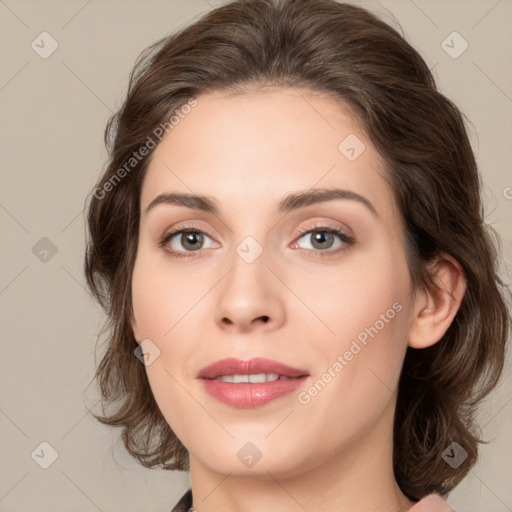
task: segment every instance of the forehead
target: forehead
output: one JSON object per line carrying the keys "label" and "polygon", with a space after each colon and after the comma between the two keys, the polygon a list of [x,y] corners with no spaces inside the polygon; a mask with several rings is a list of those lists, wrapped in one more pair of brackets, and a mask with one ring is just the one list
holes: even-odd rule
{"label": "forehead", "polygon": [[385,179],[384,163],[366,135],[350,108],[333,97],[304,89],[288,88],[272,88],[231,95],[215,92],[197,97],[197,105],[168,132],[154,151],[144,181],[141,198],[141,210],[145,209],[155,196],[164,192],[180,192],[214,196],[225,205],[238,204],[247,208],[247,213],[268,204],[275,204],[291,190],[307,190],[317,187],[327,188],[332,187],[347,189],[366,197],[379,209],[393,209],[391,191]]}

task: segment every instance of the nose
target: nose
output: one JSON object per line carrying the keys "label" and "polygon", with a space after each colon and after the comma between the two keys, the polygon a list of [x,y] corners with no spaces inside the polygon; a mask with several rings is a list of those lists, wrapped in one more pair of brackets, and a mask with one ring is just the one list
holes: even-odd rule
{"label": "nose", "polygon": [[243,333],[258,329],[269,331],[280,328],[285,320],[285,312],[283,284],[267,266],[267,259],[264,251],[255,261],[248,263],[236,253],[233,258],[232,267],[217,288],[216,292],[215,321],[220,328],[226,331]]}

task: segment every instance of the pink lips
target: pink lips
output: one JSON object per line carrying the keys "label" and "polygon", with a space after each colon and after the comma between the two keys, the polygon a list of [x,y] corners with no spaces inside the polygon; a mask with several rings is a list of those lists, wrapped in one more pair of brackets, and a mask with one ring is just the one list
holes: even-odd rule
{"label": "pink lips", "polygon": [[[309,375],[307,371],[297,369],[276,361],[264,358],[255,358],[248,360],[242,360],[234,358],[227,358],[218,361],[202,369],[198,375],[204,384],[206,391],[219,401],[238,408],[254,408],[264,405],[277,398],[290,393],[300,386]],[[229,375],[239,375],[262,374],[274,373],[280,376],[279,380],[257,383],[234,383],[217,380],[218,377]]]}

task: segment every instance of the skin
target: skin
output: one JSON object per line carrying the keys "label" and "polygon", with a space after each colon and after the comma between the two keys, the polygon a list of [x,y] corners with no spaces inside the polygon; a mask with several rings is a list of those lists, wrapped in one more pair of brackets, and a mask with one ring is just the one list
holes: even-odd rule
{"label": "skin", "polygon": [[[345,104],[305,89],[277,88],[235,96],[213,93],[197,97],[198,105],[165,136],[154,152],[141,190],[141,215],[137,257],[132,280],[133,308],[132,328],[137,342],[150,338],[161,354],[146,368],[153,394],[166,420],[190,454],[191,481],[195,507],[199,512],[276,510],[283,511],[318,510],[338,512],[406,511],[414,504],[400,490],[394,478],[392,464],[392,431],[398,381],[407,346],[421,349],[439,341],[455,316],[466,287],[460,264],[443,254],[432,269],[447,293],[434,289],[412,291],[408,270],[399,215],[386,175],[383,161]],[[223,357],[251,358],[262,356],[308,371],[311,375],[299,390],[255,409],[239,409],[217,401],[207,393],[197,375],[202,368]],[[397,302],[403,308],[305,405],[296,396],[320,378],[366,327],[371,326]],[[312,205],[284,214],[277,212],[278,202],[287,194],[314,188],[343,188],[361,195],[373,204],[378,216],[356,200],[338,199]],[[214,197],[221,211],[216,215],[173,204],[161,204],[145,212],[152,199],[165,192],[194,193]],[[190,228],[190,224],[206,233],[196,255],[179,233],[163,248],[157,242],[174,227]],[[313,235],[328,223],[355,237],[355,244],[349,246],[335,235],[318,248]],[[355,134],[367,147],[355,161],[349,161],[337,146],[350,134]],[[252,236],[264,251],[249,265],[235,250],[247,236]],[[244,466],[236,453],[250,441],[263,455],[253,467]],[[189,258],[172,257],[166,248],[193,255]],[[300,235],[300,230],[316,225],[314,233]]]}

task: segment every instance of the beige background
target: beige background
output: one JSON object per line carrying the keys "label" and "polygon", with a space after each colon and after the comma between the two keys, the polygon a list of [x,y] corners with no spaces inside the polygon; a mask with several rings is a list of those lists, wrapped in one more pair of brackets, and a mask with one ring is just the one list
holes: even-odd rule
{"label": "beige background", "polygon": [[[123,1],[90,0],[56,1],[0,0],[0,125],[2,185],[0,191],[0,223],[2,230],[0,289],[2,356],[0,360],[0,511],[167,511],[188,487],[188,474],[143,469],[120,448],[119,431],[100,425],[87,416],[85,406],[93,407],[97,398],[95,385],[89,385],[94,369],[94,346],[104,317],[85,291],[83,274],[84,224],[82,211],[85,196],[100,173],[106,158],[102,136],[107,119],[119,105],[126,90],[128,74],[139,52],[159,38],[187,24],[221,2],[201,0]],[[484,179],[487,219],[501,233],[506,262],[501,275],[510,284],[512,188],[512,0],[454,1],[384,0],[363,3],[392,23],[395,16],[409,41],[418,49],[432,68],[442,91],[459,105],[472,124],[471,136]],[[447,500],[460,512],[503,512],[512,510],[512,435],[512,380],[508,376],[479,413],[485,438],[492,442],[482,448],[479,463]],[[30,45],[44,30],[50,33],[60,46],[45,60]],[[455,30],[470,44],[457,59],[448,55],[440,44]],[[32,251],[43,236],[49,239],[58,251],[43,263]],[[51,449],[39,443],[48,442],[59,455],[49,469],[42,469],[36,462],[50,461]],[[452,52],[461,49],[462,40],[454,39]]]}

